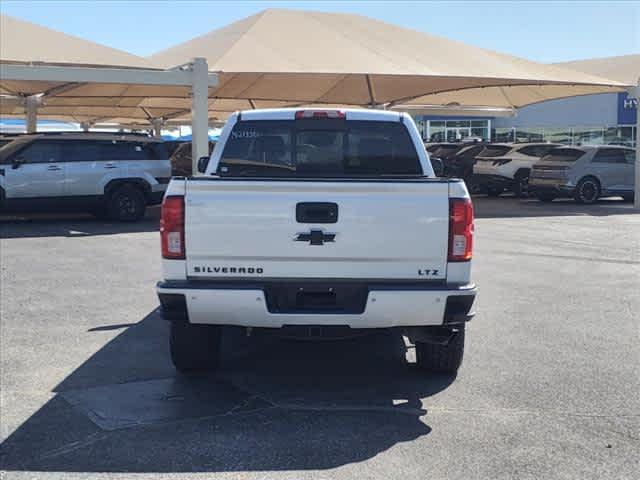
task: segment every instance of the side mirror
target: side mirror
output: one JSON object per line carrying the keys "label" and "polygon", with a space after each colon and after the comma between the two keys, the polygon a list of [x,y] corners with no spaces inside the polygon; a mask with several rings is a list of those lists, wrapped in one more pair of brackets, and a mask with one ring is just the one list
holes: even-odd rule
{"label": "side mirror", "polygon": [[12,159],[12,168],[15,169],[19,168],[21,165],[25,163],[25,161],[24,157],[19,156]]}
{"label": "side mirror", "polygon": [[432,167],[436,176],[439,177],[443,176],[444,172],[444,165],[441,159],[439,158],[431,157],[430,159]]}
{"label": "side mirror", "polygon": [[197,169],[199,173],[205,173],[206,170],[209,162],[209,157],[207,156],[203,156],[198,159],[197,165]]}

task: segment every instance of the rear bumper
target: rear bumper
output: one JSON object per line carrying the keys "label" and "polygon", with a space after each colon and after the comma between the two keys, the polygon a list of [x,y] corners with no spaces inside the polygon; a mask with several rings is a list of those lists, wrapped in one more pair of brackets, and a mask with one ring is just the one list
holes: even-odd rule
{"label": "rear bumper", "polygon": [[482,174],[474,174],[472,180],[475,184],[483,187],[492,188],[501,188],[506,189],[511,188],[514,182],[514,179],[498,175]]}
{"label": "rear bumper", "polygon": [[552,193],[558,196],[566,196],[568,197],[573,195],[575,189],[575,185],[567,185],[562,180],[548,179],[540,179],[534,178],[529,180],[529,191],[532,193],[538,192],[545,193]]}
{"label": "rear bumper", "polygon": [[274,309],[268,284],[251,284],[193,281],[166,281],[157,283],[157,293],[160,301],[162,316],[167,320],[198,324],[231,325],[249,327],[281,328],[293,325],[334,325],[347,326],[354,329],[447,325],[456,325],[470,320],[475,315],[472,309],[477,290],[474,284],[460,286],[446,285],[431,285],[417,282],[397,284],[378,283],[367,286],[361,311],[354,313],[317,309],[310,309],[286,313]]}

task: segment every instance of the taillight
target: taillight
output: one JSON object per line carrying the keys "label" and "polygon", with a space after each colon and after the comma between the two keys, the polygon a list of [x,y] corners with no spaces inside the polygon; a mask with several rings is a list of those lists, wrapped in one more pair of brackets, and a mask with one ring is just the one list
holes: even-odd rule
{"label": "taillight", "polygon": [[337,110],[300,110],[296,111],[295,118],[296,120],[301,119],[312,119],[316,118],[329,119],[345,119],[346,117],[344,112]]}
{"label": "taillight", "polygon": [[184,211],[184,196],[166,196],[162,202],[161,213],[160,228],[162,257],[169,259],[185,259],[185,253]]}
{"label": "taillight", "polygon": [[511,159],[502,159],[498,160],[495,160],[493,163],[494,166],[501,166],[509,163],[513,160]]}
{"label": "taillight", "polygon": [[449,204],[449,240],[448,261],[453,262],[467,261],[472,258],[474,223],[474,218],[473,207],[470,199],[466,198],[452,198]]}

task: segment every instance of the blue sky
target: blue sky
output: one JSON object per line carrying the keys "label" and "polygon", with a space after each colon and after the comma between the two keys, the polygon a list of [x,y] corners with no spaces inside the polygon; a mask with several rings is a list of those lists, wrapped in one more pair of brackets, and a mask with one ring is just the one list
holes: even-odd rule
{"label": "blue sky", "polygon": [[156,1],[94,0],[56,1],[0,0],[0,12],[143,56],[179,43],[270,7],[305,9],[357,13],[406,27],[462,41],[470,44],[543,62],[549,62],[636,53],[640,53],[640,1],[589,1],[555,2],[482,1],[344,2],[293,1],[285,2],[235,1]]}

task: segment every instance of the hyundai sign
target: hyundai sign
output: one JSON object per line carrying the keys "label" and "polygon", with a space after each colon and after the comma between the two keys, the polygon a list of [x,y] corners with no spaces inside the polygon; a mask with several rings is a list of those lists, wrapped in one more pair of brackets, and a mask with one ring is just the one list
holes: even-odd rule
{"label": "hyundai sign", "polygon": [[638,102],[638,98],[629,98],[627,92],[618,93],[618,125],[635,125],[637,121]]}

